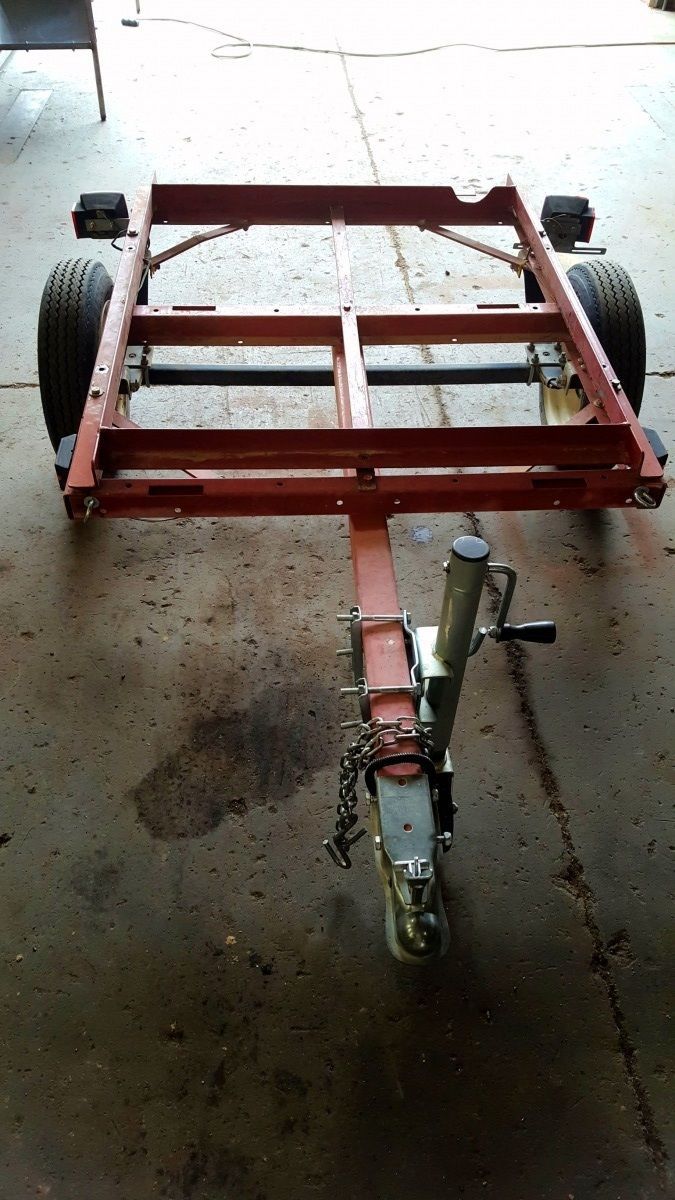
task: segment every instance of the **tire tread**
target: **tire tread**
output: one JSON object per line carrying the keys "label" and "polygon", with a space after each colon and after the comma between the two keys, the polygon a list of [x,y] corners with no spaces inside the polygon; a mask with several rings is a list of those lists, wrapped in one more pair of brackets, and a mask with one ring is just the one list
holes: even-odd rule
{"label": "tire tread", "polygon": [[579,299],[635,413],[639,413],[644,390],[646,361],[645,329],[642,311],[637,293],[630,277],[622,266],[603,260],[576,264],[568,272],[568,277]]}
{"label": "tire tread", "polygon": [[62,260],[52,269],[43,291],[38,322],[38,368],[43,413],[52,446],[57,449],[62,438],[78,431],[98,347],[101,313],[112,290],[112,281],[102,263],[81,258]]}

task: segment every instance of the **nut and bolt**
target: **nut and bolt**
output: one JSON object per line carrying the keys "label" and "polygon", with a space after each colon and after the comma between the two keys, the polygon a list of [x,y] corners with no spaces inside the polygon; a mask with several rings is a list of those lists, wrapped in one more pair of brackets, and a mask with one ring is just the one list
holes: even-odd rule
{"label": "nut and bolt", "polygon": [[97,386],[92,386],[90,390],[90,395],[95,398],[102,396],[102,389]]}

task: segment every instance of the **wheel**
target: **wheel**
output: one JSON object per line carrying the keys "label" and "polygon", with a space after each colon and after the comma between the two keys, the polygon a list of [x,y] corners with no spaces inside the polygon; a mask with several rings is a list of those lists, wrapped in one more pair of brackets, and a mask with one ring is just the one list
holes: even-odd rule
{"label": "wheel", "polygon": [[[601,259],[574,265],[566,274],[609,360],[636,415],[640,412],[645,381],[646,355],[644,322],[640,302],[630,276],[621,266]],[[563,424],[588,403],[577,376],[572,372],[568,377],[569,389],[540,386],[540,416],[543,425]]]}
{"label": "wheel", "polygon": [[103,317],[112,291],[112,280],[101,262],[82,259],[69,259],[58,263],[50,273],[43,292],[38,321],[38,372],[43,412],[51,445],[57,450],[62,438],[77,433],[97,354]]}

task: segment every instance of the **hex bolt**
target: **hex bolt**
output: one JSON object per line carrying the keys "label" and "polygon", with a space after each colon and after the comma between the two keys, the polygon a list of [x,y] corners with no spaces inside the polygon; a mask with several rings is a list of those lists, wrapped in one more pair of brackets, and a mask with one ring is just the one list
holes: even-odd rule
{"label": "hex bolt", "polygon": [[374,839],[374,844],[376,851],[381,851],[382,847],[382,839],[378,834]]}
{"label": "hex bolt", "polygon": [[135,229],[129,229],[127,232],[127,236],[130,237],[137,237],[139,232]]}
{"label": "hex bolt", "polygon": [[95,398],[102,396],[102,389],[97,386],[92,386],[90,390],[90,395]]}

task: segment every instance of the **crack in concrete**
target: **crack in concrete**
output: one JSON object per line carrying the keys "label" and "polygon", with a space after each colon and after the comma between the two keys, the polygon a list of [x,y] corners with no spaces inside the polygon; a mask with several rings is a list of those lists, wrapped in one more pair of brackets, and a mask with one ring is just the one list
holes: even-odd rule
{"label": "crack in concrete", "polygon": [[[352,82],[348,70],[345,58],[341,51],[340,56],[348,90],[361,136],[367,155],[374,182],[380,186],[381,177],[374,157],[365,125],[364,115],[358,104]],[[386,231],[395,253],[395,265],[400,274],[408,301],[414,307],[415,297],[412,285],[410,268],[405,257],[399,231],[394,227],[388,226]],[[451,423],[444,406],[440,385],[432,385],[430,389],[437,407],[438,423],[441,427],[449,427]],[[435,361],[430,346],[419,346],[420,355],[424,364],[433,365]]]}
{"label": "crack in concrete", "polygon": [[646,372],[647,377],[652,377],[671,378],[675,377],[675,369],[665,369],[667,370],[651,371]]}
{"label": "crack in concrete", "polygon": [[0,383],[0,390],[17,390],[31,388],[39,388],[39,382],[33,382],[15,381],[17,382],[4,383]]}
{"label": "crack in concrete", "polygon": [[[643,1139],[662,1182],[666,1183],[665,1168],[668,1157],[665,1145],[658,1131],[655,1115],[639,1070],[637,1049],[631,1038],[608,955],[611,946],[603,940],[596,914],[599,903],[585,875],[585,870],[572,835],[570,817],[562,797],[561,787],[551,763],[535,712],[526,667],[529,658],[523,647],[514,642],[505,643],[509,673],[519,699],[521,714],[530,739],[541,786],[559,828],[565,859],[560,879],[581,908],[583,922],[592,944],[591,970],[604,985],[628,1084],[633,1095]],[[501,600],[501,593],[495,581],[488,575],[486,586],[492,613],[496,618]],[[475,513],[467,513],[474,536],[485,538],[482,523]]]}
{"label": "crack in concrete", "polygon": [[[505,644],[508,670],[519,701],[521,714],[529,737],[541,785],[558,826],[566,861],[561,878],[581,909],[584,924],[592,945],[591,970],[604,986],[627,1081],[633,1097],[643,1140],[662,1183],[666,1183],[665,1167],[668,1157],[639,1068],[637,1050],[631,1038],[608,954],[608,946],[603,940],[596,914],[598,901],[589,883],[571,831],[570,815],[564,803],[560,785],[551,763],[535,712],[526,667],[528,656],[521,646],[514,642]],[[375,182],[380,185],[381,180],[365,125],[363,112],[359,107],[344,55],[340,55],[349,94]],[[408,267],[397,230],[389,229],[389,234],[396,256],[396,265],[400,272],[409,302],[414,306],[415,298]],[[497,584],[488,575],[487,588],[492,613],[496,616],[502,598]],[[483,525],[476,513],[466,513],[474,535],[484,537]],[[451,424],[444,411],[440,389],[435,386],[434,393],[444,425]],[[429,347],[421,347],[423,362],[434,362]],[[650,372],[667,377],[673,376],[675,372]]]}

